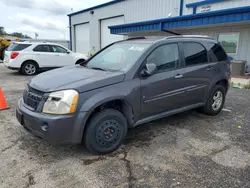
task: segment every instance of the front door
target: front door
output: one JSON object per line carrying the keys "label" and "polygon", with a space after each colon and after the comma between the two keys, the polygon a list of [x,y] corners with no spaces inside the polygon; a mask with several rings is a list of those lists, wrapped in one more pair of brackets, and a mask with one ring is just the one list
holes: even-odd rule
{"label": "front door", "polygon": [[77,62],[74,62],[74,58],[70,55],[70,52],[64,48],[60,46],[54,45],[52,45],[52,49],[54,56],[54,66],[57,67],[61,67],[71,65],[73,65]]}
{"label": "front door", "polygon": [[186,105],[186,99],[184,94],[186,88],[183,88],[183,82],[181,74],[180,64],[181,60],[179,51],[178,44],[174,43],[162,45],[153,50],[153,52],[146,58],[146,63],[155,63],[157,66],[157,72],[145,79],[141,78],[141,119],[164,112],[169,111],[180,108]]}

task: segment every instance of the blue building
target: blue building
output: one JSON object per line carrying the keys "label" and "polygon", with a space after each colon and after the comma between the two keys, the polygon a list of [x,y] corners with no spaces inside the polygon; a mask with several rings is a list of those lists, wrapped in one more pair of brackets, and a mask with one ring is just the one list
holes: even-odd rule
{"label": "blue building", "polygon": [[221,42],[227,53],[235,59],[240,60],[246,60],[250,66],[250,0],[113,0],[113,1],[83,10],[69,14],[70,32],[71,46],[74,51],[86,53],[98,50],[112,42],[123,39],[140,36],[155,37],[160,37],[178,34],[197,34],[210,36]]}

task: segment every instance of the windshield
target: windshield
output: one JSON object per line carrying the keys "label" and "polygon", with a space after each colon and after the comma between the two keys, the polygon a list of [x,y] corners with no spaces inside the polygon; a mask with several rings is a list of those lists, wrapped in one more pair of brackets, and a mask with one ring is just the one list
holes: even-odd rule
{"label": "windshield", "polygon": [[125,42],[127,43],[118,43],[114,44],[101,52],[90,60],[87,65],[88,68],[98,69],[103,70],[124,71],[126,71],[130,69],[150,45],[151,44],[143,43],[129,43]]}

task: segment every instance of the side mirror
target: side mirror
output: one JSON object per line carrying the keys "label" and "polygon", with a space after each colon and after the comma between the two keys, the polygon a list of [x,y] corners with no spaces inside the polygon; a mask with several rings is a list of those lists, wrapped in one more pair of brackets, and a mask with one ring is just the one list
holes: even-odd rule
{"label": "side mirror", "polygon": [[70,54],[70,51],[65,52],[68,54]]}
{"label": "side mirror", "polygon": [[152,75],[156,72],[157,68],[156,64],[152,63],[150,63],[146,64],[146,67],[141,71],[140,75],[143,77],[147,77]]}

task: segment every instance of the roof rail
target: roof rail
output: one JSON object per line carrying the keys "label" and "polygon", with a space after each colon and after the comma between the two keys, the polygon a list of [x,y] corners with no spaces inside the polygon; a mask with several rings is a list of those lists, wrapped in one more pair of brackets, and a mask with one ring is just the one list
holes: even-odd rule
{"label": "roof rail", "polygon": [[136,37],[132,38],[129,38],[125,40],[135,40],[142,39],[146,39],[146,37]]}
{"label": "roof rail", "polygon": [[173,36],[169,36],[163,39],[181,38],[201,38],[210,39],[214,39],[212,37],[201,35],[177,35]]}

